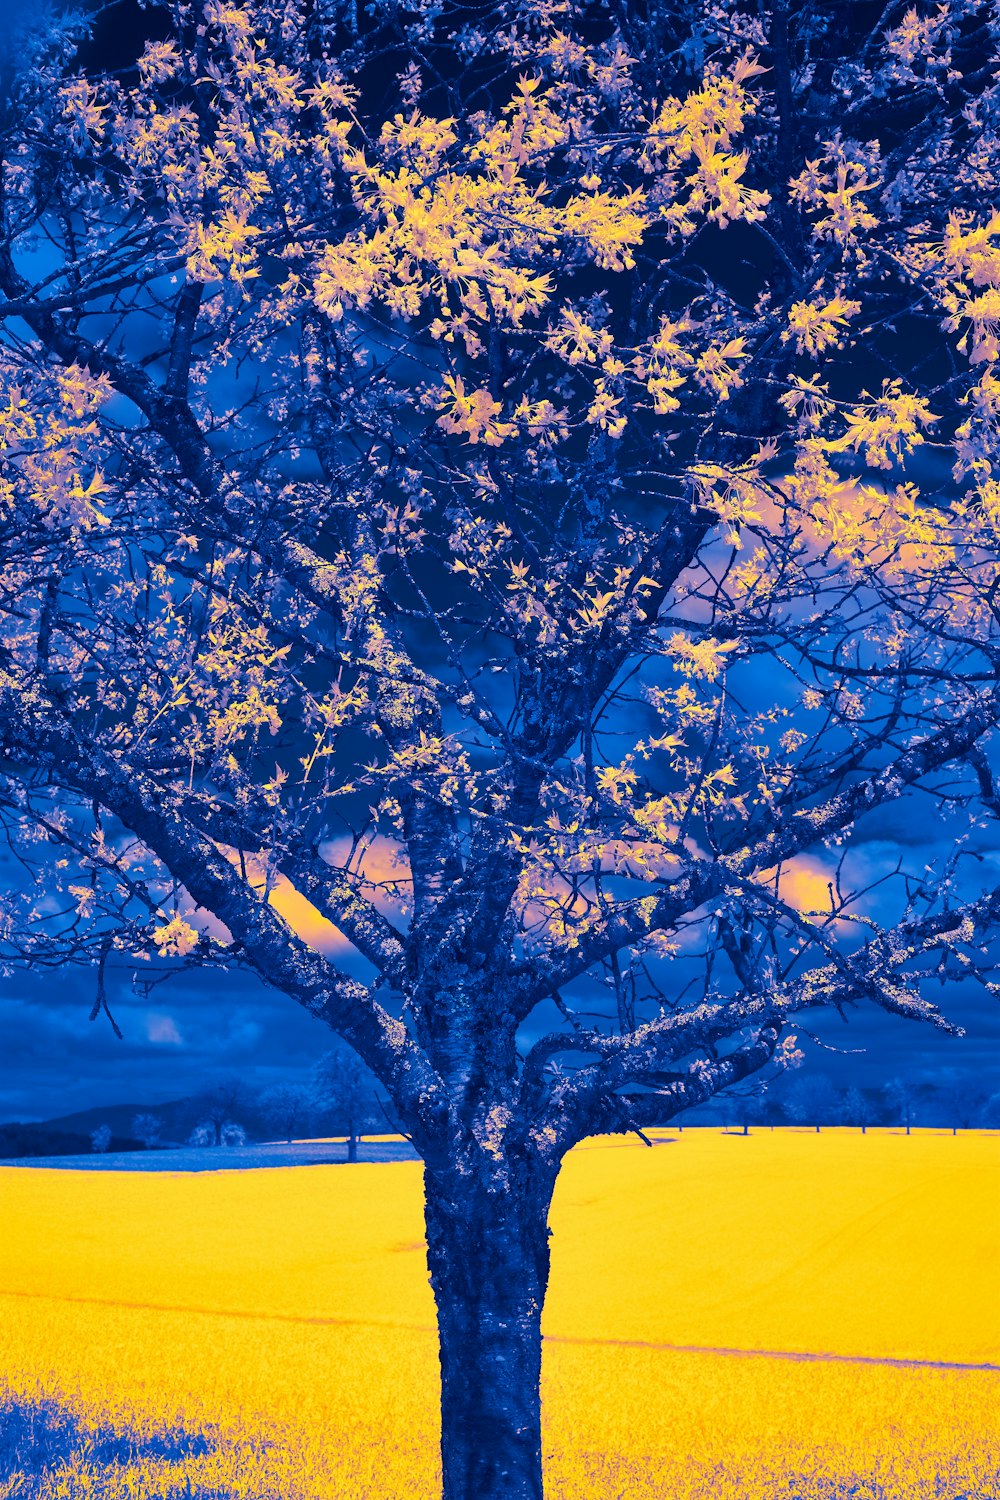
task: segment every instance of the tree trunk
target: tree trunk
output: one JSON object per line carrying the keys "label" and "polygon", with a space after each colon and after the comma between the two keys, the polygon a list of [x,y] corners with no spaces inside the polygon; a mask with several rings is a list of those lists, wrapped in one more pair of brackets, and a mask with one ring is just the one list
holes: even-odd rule
{"label": "tree trunk", "polygon": [[542,1500],[540,1391],[541,1349],[540,1321],[549,1268],[547,1214],[552,1185],[516,1180],[513,1173],[479,1161],[461,1172],[425,1170],[428,1260],[438,1313],[442,1391],[441,1438],[444,1500]]}
{"label": "tree trunk", "polygon": [[350,1127],[347,1139],[347,1163],[356,1163],[358,1156],[358,1137],[353,1127]]}

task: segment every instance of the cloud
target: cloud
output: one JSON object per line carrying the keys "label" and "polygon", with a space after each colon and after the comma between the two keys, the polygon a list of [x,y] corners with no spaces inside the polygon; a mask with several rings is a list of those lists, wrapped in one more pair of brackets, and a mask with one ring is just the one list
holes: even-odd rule
{"label": "cloud", "polygon": [[225,1039],[225,1049],[227,1053],[252,1054],[257,1047],[261,1039],[263,1028],[260,1022],[249,1018],[241,1011],[231,1016],[228,1021]]}
{"label": "cloud", "polygon": [[269,895],[269,903],[293,931],[316,951],[325,956],[329,956],[350,946],[345,935],[282,875]]}
{"label": "cloud", "polygon": [[[251,888],[262,897],[266,888],[268,902],[291,930],[317,952],[326,957],[341,956],[354,949],[345,934],[283,874],[269,875],[265,856],[241,854],[235,849],[219,845],[220,850],[235,867],[244,871]],[[348,837],[324,842],[319,851],[323,860],[333,871],[350,869],[351,876],[360,882],[360,893],[388,917],[399,919],[402,906],[398,891],[407,888],[410,878],[409,869],[397,845],[390,840],[378,837],[359,854]],[[225,943],[232,941],[228,929],[205,909],[188,902],[182,914],[200,930]]]}
{"label": "cloud", "polygon": [[183,1039],[172,1017],[163,1014],[153,1013],[148,1016],[146,1022],[146,1034],[149,1041],[157,1045],[171,1045],[178,1046],[183,1045]]}

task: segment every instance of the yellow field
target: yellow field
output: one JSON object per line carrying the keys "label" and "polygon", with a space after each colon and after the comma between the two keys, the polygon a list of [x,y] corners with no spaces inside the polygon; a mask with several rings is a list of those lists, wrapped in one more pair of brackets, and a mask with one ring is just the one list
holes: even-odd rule
{"label": "yellow field", "polygon": [[[1000,1365],[1000,1135],[756,1131],[748,1138],[694,1129],[652,1150],[621,1140],[590,1142],[568,1159],[553,1206],[553,1279],[546,1311],[545,1404],[549,1493],[565,1500],[727,1500],[779,1496],[784,1500],[907,1500],[1000,1495],[1000,1372],[941,1365]],[[436,1387],[432,1305],[422,1249],[419,1165],[404,1163],[192,1175],[0,1169],[0,1346],[10,1394],[25,1402],[54,1394],[78,1421],[76,1450],[48,1479],[0,1478],[0,1496],[108,1500],[235,1496],[263,1500],[422,1500],[435,1492]],[[138,1434],[134,1451],[116,1456],[105,1441],[112,1426]],[[832,1360],[794,1360],[776,1353],[842,1356]]]}

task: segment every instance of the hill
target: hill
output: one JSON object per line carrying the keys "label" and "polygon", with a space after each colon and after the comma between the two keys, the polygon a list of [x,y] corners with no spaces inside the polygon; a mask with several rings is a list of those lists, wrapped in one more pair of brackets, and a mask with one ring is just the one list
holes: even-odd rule
{"label": "hill", "polygon": [[125,1103],[100,1106],[47,1120],[41,1128],[59,1132],[66,1132],[88,1136],[91,1131],[106,1123],[115,1136],[130,1136],[133,1119],[139,1114],[146,1113],[154,1115],[163,1122],[163,1134],[166,1139],[184,1139],[199,1117],[199,1101],[195,1096],[161,1103]]}
{"label": "hill", "polygon": [[165,1142],[185,1140],[199,1117],[199,1100],[191,1098],[154,1105],[125,1103],[88,1109],[42,1121],[0,1123],[0,1159],[67,1157],[92,1154],[91,1133],[105,1125],[111,1130],[110,1150],[117,1152],[143,1150],[143,1144],[133,1136],[133,1121],[138,1114],[153,1113],[162,1123],[162,1137]]}

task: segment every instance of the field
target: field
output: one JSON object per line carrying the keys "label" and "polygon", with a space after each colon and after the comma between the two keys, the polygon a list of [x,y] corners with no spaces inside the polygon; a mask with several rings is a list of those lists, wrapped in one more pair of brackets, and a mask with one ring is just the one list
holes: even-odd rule
{"label": "field", "polygon": [[[746,1138],[706,1128],[664,1138],[653,1150],[619,1139],[589,1142],[567,1160],[553,1209],[553,1279],[547,1308],[544,1388],[548,1482],[552,1500],[847,1500],[1000,1500],[1000,1134],[756,1131]],[[0,1169],[0,1346],[8,1385],[0,1401],[0,1500],[231,1500],[427,1500],[435,1491],[436,1387],[433,1311],[423,1255],[419,1164],[398,1162],[202,1174]]]}

